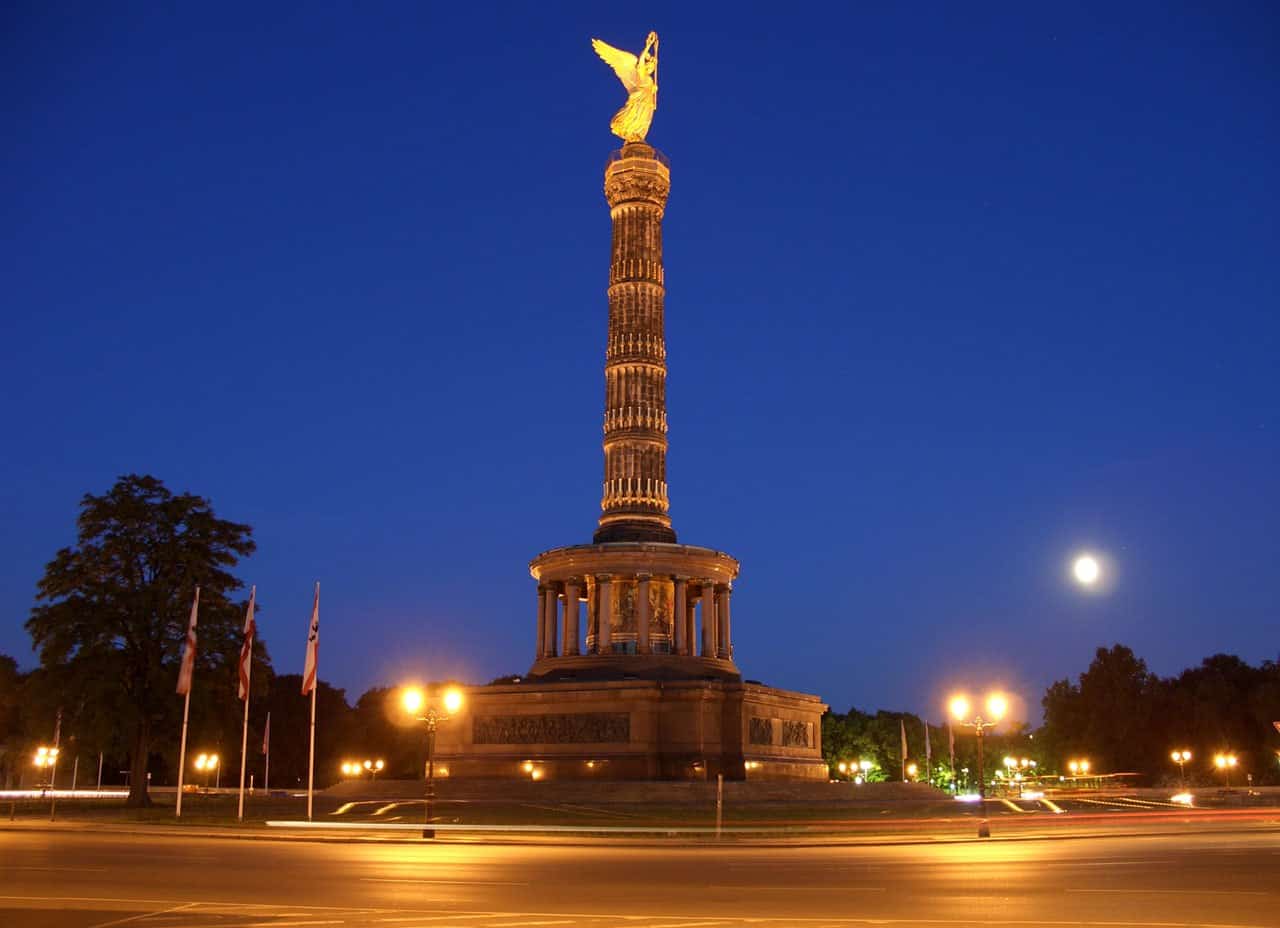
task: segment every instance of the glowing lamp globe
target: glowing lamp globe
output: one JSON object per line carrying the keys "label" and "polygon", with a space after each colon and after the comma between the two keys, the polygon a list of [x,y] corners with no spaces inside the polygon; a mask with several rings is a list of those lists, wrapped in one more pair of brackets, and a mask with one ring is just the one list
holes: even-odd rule
{"label": "glowing lamp globe", "polygon": [[416,714],[421,711],[425,703],[425,696],[422,690],[416,687],[408,687],[403,690],[401,698],[403,708],[407,713]]}
{"label": "glowing lamp globe", "polygon": [[1008,705],[1007,700],[1002,694],[997,693],[989,695],[986,702],[987,710],[991,718],[997,721],[1003,718],[1007,711]]}

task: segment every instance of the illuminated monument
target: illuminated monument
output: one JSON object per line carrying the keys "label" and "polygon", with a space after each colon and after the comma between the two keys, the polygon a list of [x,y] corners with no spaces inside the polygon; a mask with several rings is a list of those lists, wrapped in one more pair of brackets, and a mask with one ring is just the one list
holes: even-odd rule
{"label": "illuminated monument", "polygon": [[644,141],[656,106],[657,36],[651,32],[639,57],[594,40],[595,50],[615,71],[630,95],[610,126],[625,141],[605,168],[604,191],[612,219],[608,331],[605,356],[604,477],[600,518],[592,543],[551,549],[529,565],[537,586],[535,661],[519,684],[471,688],[463,716],[440,735],[441,758],[456,775],[507,776],[536,771],[547,778],[700,779],[722,773],[728,778],[826,779],[820,748],[820,717],[825,707],[817,697],[743,681],[734,658],[730,604],[739,562],[722,551],[678,543],[670,515],[665,463],[668,444],[665,394],[664,285],[661,226],[671,182],[667,160]]}

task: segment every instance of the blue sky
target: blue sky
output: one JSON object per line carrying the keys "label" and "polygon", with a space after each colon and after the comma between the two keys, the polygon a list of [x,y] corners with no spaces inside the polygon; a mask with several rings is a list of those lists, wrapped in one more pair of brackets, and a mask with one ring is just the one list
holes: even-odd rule
{"label": "blue sky", "polygon": [[[241,570],[259,588],[261,627],[281,672],[299,670],[312,581],[324,582],[322,675],[352,692],[408,676],[456,675],[476,681],[528,668],[536,639],[529,557],[552,546],[589,541],[598,510],[609,221],[600,183],[622,90],[587,40],[638,48],[650,27],[661,33],[659,107],[649,139],[672,159],[673,190],[665,224],[672,513],[681,541],[729,550],[744,563],[734,602],[735,651],[747,677],[821,694],[836,707],[900,707],[937,714],[949,686],[1003,682],[1034,709],[1047,682],[1083,670],[1096,646],[1121,640],[1168,674],[1219,650],[1274,660],[1280,613],[1280,376],[1278,24],[1273,4],[1152,4],[512,5],[26,5],[3,13],[0,97],[9,130],[0,152],[0,278],[4,286],[0,389],[8,452],[0,458],[0,650],[33,661],[23,626],[43,564],[73,538],[77,499],[135,471],[211,498],[222,516],[254,524],[260,550]],[[1107,595],[1084,596],[1064,579],[1070,555],[1085,547],[1107,555],[1115,572]]]}

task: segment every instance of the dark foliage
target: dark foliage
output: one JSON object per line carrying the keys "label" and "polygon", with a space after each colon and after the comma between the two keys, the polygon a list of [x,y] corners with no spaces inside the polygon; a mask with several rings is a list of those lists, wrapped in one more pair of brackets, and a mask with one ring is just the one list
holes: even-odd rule
{"label": "dark foliage", "polygon": [[157,478],[127,474],[103,496],[86,495],[81,502],[76,545],[59,551],[38,583],[37,603],[26,625],[46,671],[60,675],[56,689],[63,708],[84,719],[85,730],[105,744],[111,729],[129,731],[131,805],[148,805],[147,772],[157,733],[173,733],[180,701],[174,698],[177,665],[195,586],[201,586],[198,677],[210,674],[229,678],[236,658],[244,605],[229,598],[244,585],[229,570],[254,550],[250,527],[217,518],[207,500],[190,494],[172,494]]}

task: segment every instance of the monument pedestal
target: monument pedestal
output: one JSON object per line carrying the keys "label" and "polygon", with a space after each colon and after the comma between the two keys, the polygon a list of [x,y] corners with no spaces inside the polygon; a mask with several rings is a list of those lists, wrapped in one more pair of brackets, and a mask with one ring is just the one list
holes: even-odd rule
{"label": "monument pedestal", "polygon": [[462,712],[439,730],[436,749],[437,763],[446,768],[450,777],[600,780],[712,780],[720,773],[728,780],[827,780],[828,770],[821,753],[821,714],[826,708],[818,697],[732,680],[635,680],[538,682],[468,688]]}

